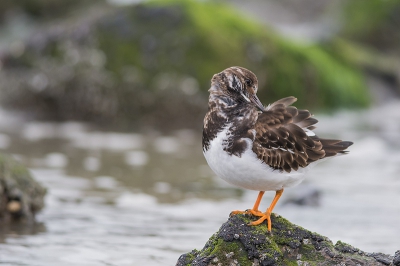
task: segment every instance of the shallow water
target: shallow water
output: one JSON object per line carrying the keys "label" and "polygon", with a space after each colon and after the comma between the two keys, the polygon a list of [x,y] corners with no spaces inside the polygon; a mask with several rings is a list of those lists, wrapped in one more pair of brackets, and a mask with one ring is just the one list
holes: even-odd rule
{"label": "shallow water", "polygon": [[[188,130],[177,131],[167,136],[157,132],[135,133],[122,133],[98,130],[82,123],[26,123],[14,115],[0,111],[0,148],[30,167],[35,178],[49,188],[45,208],[37,217],[38,223],[29,227],[9,226],[0,230],[0,265],[174,265],[179,255],[195,248],[201,249],[207,240],[227,218],[230,211],[236,209],[247,209],[253,205],[258,192],[242,190],[232,187],[215,177],[202,157],[199,132]],[[305,185],[286,190],[274,211],[295,223],[329,237],[334,241],[341,240],[369,252],[383,252],[392,254],[400,248],[400,144],[400,103],[394,102],[385,106],[362,112],[343,112],[330,116],[318,116],[320,123],[316,131],[320,136],[337,137],[354,141],[350,154],[320,163],[309,174]],[[309,191],[310,187],[321,191],[320,207],[292,205],[284,202],[304,191]],[[268,206],[273,194],[268,192],[261,205],[264,209]]]}

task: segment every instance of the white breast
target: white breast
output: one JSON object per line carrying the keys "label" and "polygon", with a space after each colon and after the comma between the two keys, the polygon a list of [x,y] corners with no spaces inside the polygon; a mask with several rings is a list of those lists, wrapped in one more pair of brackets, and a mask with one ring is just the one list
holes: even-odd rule
{"label": "white breast", "polygon": [[303,180],[304,168],[302,168],[298,171],[287,173],[282,173],[273,169],[258,159],[256,155],[252,150],[252,139],[244,138],[248,145],[244,153],[242,153],[240,157],[233,155],[229,155],[224,149],[224,142],[227,138],[227,129],[229,126],[222,131],[210,142],[209,149],[203,153],[211,169],[221,178],[231,184],[240,187],[252,190],[263,191],[279,190],[283,188],[293,186],[298,184]]}

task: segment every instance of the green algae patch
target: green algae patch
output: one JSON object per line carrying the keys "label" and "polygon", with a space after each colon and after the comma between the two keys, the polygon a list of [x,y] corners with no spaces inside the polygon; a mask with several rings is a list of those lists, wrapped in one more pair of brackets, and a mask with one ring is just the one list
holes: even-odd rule
{"label": "green algae patch", "polygon": [[266,222],[256,226],[247,225],[257,217],[239,214],[231,217],[221,227],[209,240],[201,251],[192,251],[191,253],[183,254],[179,259],[176,265],[180,266],[187,265],[197,266],[220,265],[283,265],[287,266],[302,265],[314,266],[321,265],[389,265],[394,258],[380,253],[366,253],[360,250],[340,241],[334,246],[332,242],[327,238],[298,226],[279,216],[274,214],[271,215],[272,223],[272,232],[268,232]]}
{"label": "green algae patch", "polygon": [[391,49],[394,51],[398,51],[400,34],[398,30],[400,23],[398,15],[400,10],[400,1],[386,1],[374,0],[364,1],[350,0],[345,2],[341,19],[343,20],[342,34],[348,38],[370,44],[376,47]]}
{"label": "green algae patch", "polygon": [[184,265],[196,265],[207,262],[211,265],[240,265],[249,266],[253,263],[246,257],[246,252],[243,245],[238,241],[227,242],[220,238],[219,239],[216,234],[209,239],[202,251],[193,250],[192,252],[182,255],[181,261],[184,261]]}
{"label": "green algae patch", "polygon": [[226,265],[237,264],[246,266],[249,265],[249,266],[253,263],[246,257],[246,253],[244,247],[239,241],[226,242],[221,239],[219,239],[211,255],[215,256],[211,263],[218,265],[218,263],[222,263],[222,265]]}
{"label": "green algae patch", "polygon": [[[91,121],[99,124],[120,126],[130,129],[145,126],[164,130],[182,128],[197,128],[201,123],[207,107],[208,90],[212,76],[231,66],[241,66],[252,70],[259,79],[258,97],[266,104],[287,96],[298,97],[297,108],[330,109],[341,107],[365,107],[371,102],[365,83],[362,65],[352,63],[352,52],[347,53],[336,52],[325,44],[299,42],[283,37],[273,30],[245,16],[239,11],[226,4],[214,1],[174,0],[155,0],[122,7],[102,7],[100,14],[87,10],[75,14],[76,18],[58,22],[56,26],[42,29],[40,44],[33,36],[26,41],[22,54],[17,56],[11,52],[5,52],[0,75],[2,92],[0,102],[3,107],[22,110],[42,119]],[[40,88],[31,81],[33,76],[43,81]]]}
{"label": "green algae patch", "polygon": [[316,252],[315,247],[311,244],[304,244],[299,247],[299,253],[302,254],[301,260],[311,262],[316,262],[321,261],[321,262],[325,260],[325,257]]}
{"label": "green algae patch", "polygon": [[106,67],[122,80],[123,69],[127,66],[134,66],[136,75],[141,83],[134,87],[157,92],[158,80],[165,73],[171,77],[168,81],[171,88],[179,88],[179,81],[188,77],[195,79],[198,83],[200,92],[206,95],[212,75],[228,67],[237,65],[245,67],[256,73],[260,82],[259,96],[266,103],[292,94],[298,97],[300,106],[314,106],[322,108],[347,107],[363,107],[369,105],[370,99],[363,74],[360,69],[337,59],[319,44],[301,43],[282,37],[271,29],[245,17],[227,4],[209,1],[177,0],[154,0],[119,11],[117,19],[105,23],[98,29],[99,43],[107,58]]}

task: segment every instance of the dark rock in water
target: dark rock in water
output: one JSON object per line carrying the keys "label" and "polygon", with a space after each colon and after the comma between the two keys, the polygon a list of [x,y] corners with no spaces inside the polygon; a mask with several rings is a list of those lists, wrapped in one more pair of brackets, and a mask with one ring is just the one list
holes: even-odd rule
{"label": "dark rock in water", "polygon": [[290,191],[289,195],[284,202],[284,204],[293,204],[301,206],[310,206],[315,207],[320,206],[321,196],[321,191],[317,188],[311,184],[306,183],[302,183],[295,189],[297,190]]}
{"label": "dark rock in water", "polygon": [[393,265],[398,266],[400,266],[400,250],[398,250],[395,254],[393,261]]}
{"label": "dark rock in water", "polygon": [[272,221],[272,233],[267,231],[267,225],[264,223],[257,226],[252,226],[246,225],[252,220],[246,215],[236,215],[231,217],[221,227],[209,240],[201,251],[195,250],[191,252],[181,255],[176,265],[181,266],[190,265],[194,266],[229,265],[311,265],[345,265],[349,266],[354,265],[398,265],[399,261],[399,250],[394,257],[380,253],[367,253],[340,241],[334,245],[328,238],[312,232],[293,224],[281,217],[273,214],[271,217]]}
{"label": "dark rock in water", "polygon": [[44,197],[47,190],[34,180],[27,169],[16,161],[5,155],[0,154],[0,222],[23,221],[30,222],[34,221],[35,214],[44,207]]}

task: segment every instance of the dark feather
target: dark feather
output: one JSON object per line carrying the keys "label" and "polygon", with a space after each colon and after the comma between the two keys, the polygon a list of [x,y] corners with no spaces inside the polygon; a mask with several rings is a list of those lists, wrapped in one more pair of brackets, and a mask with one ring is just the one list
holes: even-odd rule
{"label": "dark feather", "polygon": [[308,136],[304,129],[312,130],[315,129],[315,124],[319,121],[311,117],[311,113],[307,110],[298,110],[295,106],[288,106],[295,102],[296,98],[292,97],[288,97],[277,101],[268,106],[265,111],[259,114],[255,127],[256,131],[256,137],[253,146],[253,150],[257,155],[259,159],[274,169],[287,172],[296,171],[300,168],[306,167],[311,163],[326,157],[337,155],[339,153],[344,153],[346,148],[350,146],[353,142],[327,139],[321,139],[316,136]]}
{"label": "dark feather", "polygon": [[[310,117],[308,118],[296,123],[299,127],[304,128],[306,128],[310,127],[318,122],[318,120],[314,118]],[[310,130],[312,130],[311,128]]]}

